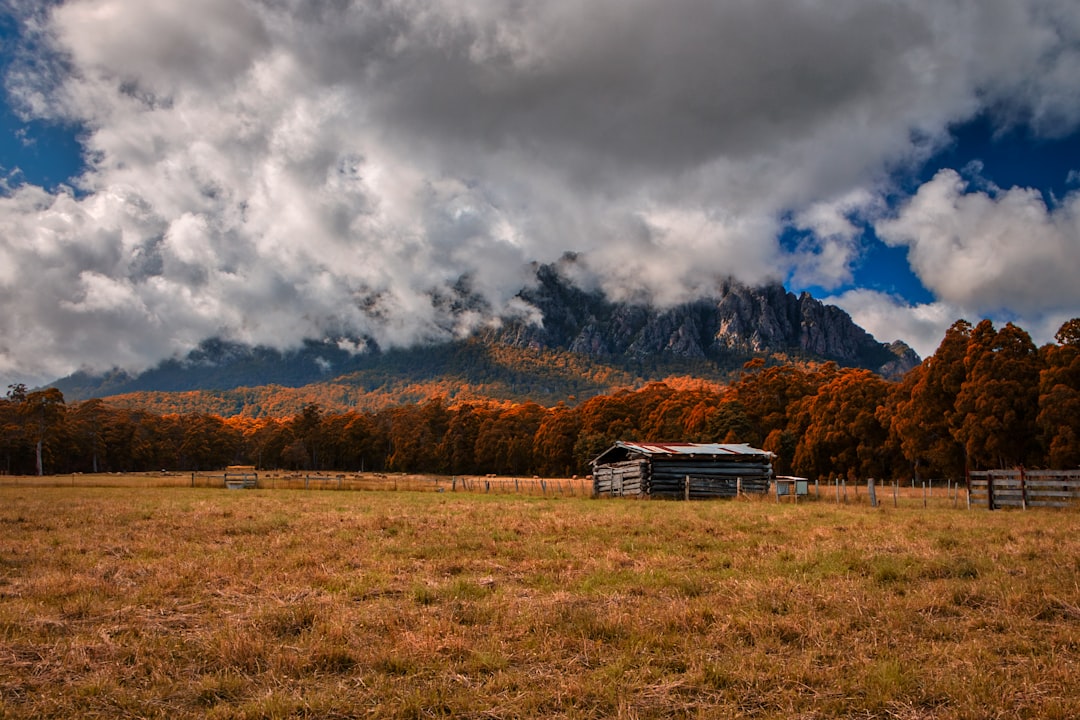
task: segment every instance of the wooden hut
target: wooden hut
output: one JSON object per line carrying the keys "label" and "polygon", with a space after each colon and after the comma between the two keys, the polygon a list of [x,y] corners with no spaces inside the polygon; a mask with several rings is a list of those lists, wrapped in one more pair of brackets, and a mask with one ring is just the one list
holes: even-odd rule
{"label": "wooden hut", "polygon": [[619,441],[592,461],[594,496],[685,499],[699,499],[736,496],[739,492],[765,494],[770,486],[772,453],[743,444],[687,443],[635,443]]}

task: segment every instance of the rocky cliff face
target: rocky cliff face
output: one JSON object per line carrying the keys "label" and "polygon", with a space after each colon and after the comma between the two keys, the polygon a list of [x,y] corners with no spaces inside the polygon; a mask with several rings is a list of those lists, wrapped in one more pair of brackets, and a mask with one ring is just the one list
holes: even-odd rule
{"label": "rocky cliff face", "polygon": [[609,303],[600,292],[586,292],[567,283],[553,267],[541,267],[537,274],[537,284],[521,293],[521,298],[541,311],[544,319],[541,327],[514,321],[488,334],[490,340],[517,346],[568,350],[598,358],[644,358],[651,357],[731,361],[754,354],[782,352],[872,369],[887,377],[897,377],[921,362],[916,354],[901,341],[883,345],[861,328],[841,309],[824,304],[805,293],[798,297],[777,284],[754,288],[732,282],[722,285],[715,296],[665,309],[656,309],[641,305]]}

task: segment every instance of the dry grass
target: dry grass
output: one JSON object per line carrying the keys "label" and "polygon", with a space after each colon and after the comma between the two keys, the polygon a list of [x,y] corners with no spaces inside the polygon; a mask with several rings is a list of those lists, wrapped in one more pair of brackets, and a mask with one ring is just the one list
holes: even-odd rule
{"label": "dry grass", "polygon": [[285,718],[444,717],[1080,718],[1080,587],[1080,544],[1074,512],[996,512],[826,503],[597,501],[567,494],[543,497],[466,493],[243,491],[173,488],[0,488],[0,718],[137,717]]}

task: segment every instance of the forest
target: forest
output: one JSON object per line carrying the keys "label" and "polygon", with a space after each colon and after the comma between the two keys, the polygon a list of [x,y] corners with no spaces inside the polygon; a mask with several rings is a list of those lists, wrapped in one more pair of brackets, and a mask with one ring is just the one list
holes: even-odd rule
{"label": "forest", "polygon": [[60,391],[12,385],[0,403],[0,472],[8,474],[64,474],[80,472],[211,471],[233,463],[303,471],[374,471],[562,477],[589,472],[589,461],[617,440],[748,443],[775,453],[775,472],[815,478],[962,478],[966,470],[1014,467],[1080,468],[1080,318],[1066,321],[1050,344],[1037,348],[1026,331],[1010,323],[997,330],[990,321],[953,323],[935,353],[898,382],[887,381],[867,370],[808,363],[771,364],[760,358],[747,362],[738,378],[726,386],[681,378],[593,397],[575,405],[475,401],[450,403],[444,398],[374,410],[327,412],[314,403],[285,418],[222,417],[204,413],[160,413],[114,406],[98,398],[68,405]]}

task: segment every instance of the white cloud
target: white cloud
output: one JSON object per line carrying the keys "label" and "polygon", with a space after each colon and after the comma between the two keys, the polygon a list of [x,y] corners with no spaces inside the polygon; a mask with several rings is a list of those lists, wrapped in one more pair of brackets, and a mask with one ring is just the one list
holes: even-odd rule
{"label": "white cloud", "polygon": [[921,187],[895,218],[878,222],[877,233],[888,245],[909,247],[909,263],[924,285],[941,300],[985,315],[1009,311],[1026,316],[1080,309],[1080,289],[1075,280],[1080,274],[1080,193],[1071,193],[1058,205],[1049,209],[1037,189],[1014,188],[991,194],[981,191],[969,192],[966,182],[953,170],[943,170]]}
{"label": "white cloud", "polygon": [[889,342],[900,339],[910,346],[924,359],[934,352],[944,336],[946,329],[958,319],[965,317],[963,309],[940,302],[911,305],[900,297],[868,289],[854,289],[824,300],[845,310],[853,320],[880,341]]}
{"label": "white cloud", "polygon": [[[26,117],[50,117],[81,124],[88,165],[75,194],[18,187],[0,201],[0,294],[9,310],[0,320],[0,371],[47,379],[80,365],[141,367],[213,335],[282,346],[323,334],[370,334],[386,345],[452,336],[510,307],[531,262],[552,262],[568,251],[581,252],[600,283],[616,296],[676,301],[730,274],[749,282],[780,274],[831,288],[846,282],[862,248],[849,215],[876,206],[890,170],[922,160],[948,140],[948,126],[989,107],[1050,137],[1076,128],[1080,114],[1074,79],[1080,8],[1073,0],[837,0],[824,5],[793,0],[641,2],[391,0],[381,3],[234,0],[69,0],[58,5],[12,2],[32,37],[6,78],[8,94]],[[1050,234],[1074,211],[1018,212],[1030,199],[996,204]],[[942,256],[925,228],[908,240],[898,219],[893,241],[909,243],[921,274],[923,253]],[[813,232],[806,244],[789,254],[775,240],[787,217]],[[447,311],[463,287],[480,296],[464,315]],[[949,211],[971,222],[973,201],[958,200]],[[1015,292],[1013,285],[995,280],[990,291]],[[45,44],[57,54],[26,53]]]}
{"label": "white cloud", "polygon": [[855,216],[868,216],[880,212],[883,204],[880,195],[865,188],[858,188],[837,199],[815,202],[794,215],[792,226],[810,232],[792,253],[789,262],[792,269],[790,274],[791,282],[796,286],[816,286],[832,289],[851,283],[853,279],[853,267],[861,254],[862,229],[852,221]]}
{"label": "white cloud", "polygon": [[946,331],[957,319],[965,319],[974,324],[985,318],[990,319],[999,328],[1011,321],[1029,333],[1036,345],[1054,342],[1054,335],[1066,321],[1077,316],[1076,311],[1060,311],[1023,315],[985,313],[941,301],[918,304],[912,304],[897,296],[868,289],[854,289],[823,300],[844,309],[853,320],[880,341],[889,342],[899,339],[911,346],[923,359],[934,353],[944,337]]}

